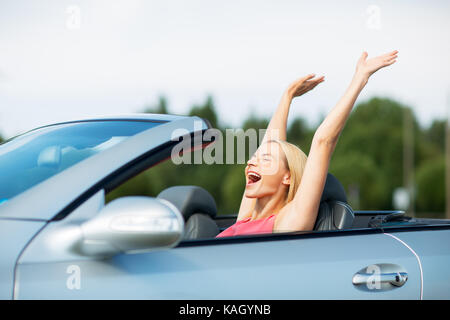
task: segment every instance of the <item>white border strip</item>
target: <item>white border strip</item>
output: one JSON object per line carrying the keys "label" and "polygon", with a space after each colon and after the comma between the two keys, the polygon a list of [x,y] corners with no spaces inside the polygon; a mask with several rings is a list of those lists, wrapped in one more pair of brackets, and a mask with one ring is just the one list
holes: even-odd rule
{"label": "white border strip", "polygon": [[423,300],[423,271],[421,261],[419,257],[415,251],[407,244],[403,241],[397,237],[393,235],[388,233],[383,233],[395,239],[401,243],[409,249],[415,256],[418,262],[420,271],[420,300]]}

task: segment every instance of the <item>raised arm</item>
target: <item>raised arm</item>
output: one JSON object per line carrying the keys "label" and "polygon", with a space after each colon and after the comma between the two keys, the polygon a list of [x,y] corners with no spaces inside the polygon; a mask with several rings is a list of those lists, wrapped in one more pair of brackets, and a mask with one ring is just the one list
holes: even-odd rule
{"label": "raised arm", "polygon": [[315,132],[308,157],[305,167],[300,185],[292,202],[287,205],[285,213],[278,220],[274,228],[277,231],[303,231],[312,230],[314,226],[318,211],[320,199],[324,188],[330,160],[341,132],[342,131],[357,98],[364,87],[367,83],[370,76],[379,69],[393,64],[396,60],[398,51],[392,51],[392,52],[373,58],[367,60],[367,52],[363,52],[357,63],[356,70],[351,82],[344,94]]}
{"label": "raised arm", "polygon": [[310,74],[298,79],[289,85],[283,94],[280,102],[270,121],[263,138],[261,144],[271,139],[286,140],[287,122],[291,103],[294,98],[302,95],[316,87],[320,83],[324,81],[324,76],[315,79],[315,74]]}
{"label": "raised arm", "polygon": [[[316,87],[320,82],[324,81],[324,77],[315,78],[315,74],[310,74],[298,79],[291,84],[285,91],[277,108],[270,121],[263,138],[261,144],[272,139],[286,140],[287,124],[288,116],[291,103],[294,98],[302,95]],[[243,219],[250,215],[256,202],[256,199],[247,198],[244,192],[241,202],[237,220]]]}

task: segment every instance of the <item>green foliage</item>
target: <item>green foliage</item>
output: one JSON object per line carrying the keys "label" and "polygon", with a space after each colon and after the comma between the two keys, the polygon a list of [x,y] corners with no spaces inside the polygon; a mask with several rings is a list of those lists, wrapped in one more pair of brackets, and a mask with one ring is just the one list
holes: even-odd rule
{"label": "green foliage", "polygon": [[245,165],[234,165],[229,167],[227,173],[223,181],[221,189],[221,197],[223,204],[219,206],[223,212],[234,213],[238,211],[239,207],[245,188],[246,181],[244,173]]}
{"label": "green foliage", "polygon": [[416,162],[417,161],[420,163],[424,163],[434,159],[438,156],[444,154],[445,150],[445,132],[446,120],[434,120],[428,129],[422,130],[417,133],[417,142],[415,146],[418,150]]}
{"label": "green foliage", "polygon": [[392,193],[395,188],[403,184],[403,117],[404,107],[389,99],[374,98],[366,102],[359,104],[349,119],[336,147],[329,171],[334,172],[334,168],[339,169],[336,175],[340,180],[347,181],[344,185],[348,190],[350,183],[359,187],[360,197],[359,204],[362,209],[392,209]]}
{"label": "green foliage", "polygon": [[269,123],[269,119],[259,117],[252,113],[243,123],[242,128],[244,131],[250,129],[260,130],[261,129],[266,129]]}
{"label": "green foliage", "polygon": [[417,169],[416,176],[417,195],[416,204],[416,210],[423,212],[435,212],[442,213],[445,209],[445,160],[444,156],[440,156],[425,163]]}
{"label": "green foliage", "polygon": [[445,148],[445,133],[446,121],[444,120],[434,120],[431,125],[427,130],[424,130],[424,136],[426,141],[434,145],[442,152]]}
{"label": "green foliage", "polygon": [[345,188],[348,196],[348,201],[354,210],[373,210],[392,209],[390,203],[390,194],[387,188],[384,180],[384,176],[380,174],[376,164],[370,155],[355,150],[349,152],[343,156],[336,156],[331,163],[329,171],[333,173],[338,178]]}
{"label": "green foliage", "polygon": [[[350,203],[354,209],[367,210],[385,210],[392,209],[392,194],[395,188],[403,186],[403,126],[405,114],[409,114],[413,120],[414,142],[414,163],[416,171],[416,182],[417,190],[416,211],[440,212],[444,210],[445,193],[444,182],[445,163],[443,155],[445,121],[437,120],[427,129],[420,128],[410,108],[390,99],[382,98],[373,98],[357,105],[350,116],[342,133],[332,158],[329,171],[335,175],[345,187]],[[188,164],[176,165],[171,161],[166,161],[128,181],[107,195],[107,202],[119,196],[134,194],[155,196],[165,188],[175,185],[198,185],[208,190],[216,200],[220,214],[237,213],[245,186],[244,168],[246,164],[225,164],[225,127],[218,119],[212,97],[208,96],[204,103],[193,106],[188,114],[208,119],[214,128],[220,129],[223,135],[223,164]],[[303,118],[298,117],[290,120],[287,132],[288,141],[292,142],[308,153],[315,130],[307,125]],[[242,123],[242,129],[266,129],[270,119],[251,114]],[[145,112],[162,113],[169,113],[166,97],[161,96],[155,106],[148,107]],[[245,161],[251,156],[247,153]],[[236,156],[236,143],[234,149]]]}
{"label": "green foliage", "polygon": [[168,113],[168,105],[167,100],[164,96],[160,96],[158,99],[158,103],[154,106],[150,106],[145,108],[143,112],[146,113],[169,114]]}
{"label": "green foliage", "polygon": [[190,111],[188,116],[196,116],[209,120],[213,128],[219,128],[218,125],[217,115],[213,104],[213,98],[210,96],[208,96],[204,104],[200,105],[194,105]]}
{"label": "green foliage", "polygon": [[287,140],[292,143],[296,145],[300,148],[308,155],[311,143],[315,131],[308,127],[305,120],[302,118],[298,117],[293,119],[293,120],[289,125],[287,131]]}

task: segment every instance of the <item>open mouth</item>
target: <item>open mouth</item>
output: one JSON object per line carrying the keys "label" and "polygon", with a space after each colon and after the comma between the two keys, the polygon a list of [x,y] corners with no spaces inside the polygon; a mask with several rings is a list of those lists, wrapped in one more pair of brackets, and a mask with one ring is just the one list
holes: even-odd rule
{"label": "open mouth", "polygon": [[248,180],[247,184],[253,184],[257,182],[261,179],[261,176],[257,173],[253,171],[249,171],[247,174]]}

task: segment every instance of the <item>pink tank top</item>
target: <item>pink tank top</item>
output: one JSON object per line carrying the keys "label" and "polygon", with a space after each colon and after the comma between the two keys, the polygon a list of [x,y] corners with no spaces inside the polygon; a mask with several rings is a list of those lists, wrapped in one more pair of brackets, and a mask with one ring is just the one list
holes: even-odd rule
{"label": "pink tank top", "polygon": [[253,234],[268,233],[272,233],[275,219],[275,215],[272,215],[266,218],[250,221],[251,217],[241,220],[237,221],[237,222],[217,235],[216,237],[223,237]]}

